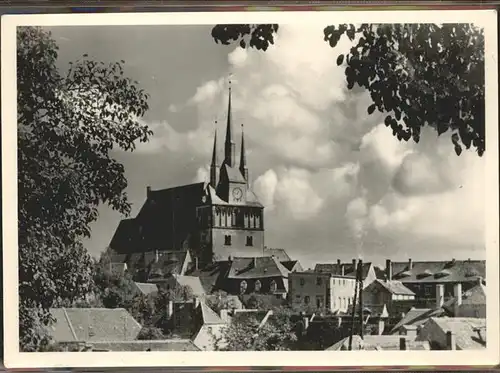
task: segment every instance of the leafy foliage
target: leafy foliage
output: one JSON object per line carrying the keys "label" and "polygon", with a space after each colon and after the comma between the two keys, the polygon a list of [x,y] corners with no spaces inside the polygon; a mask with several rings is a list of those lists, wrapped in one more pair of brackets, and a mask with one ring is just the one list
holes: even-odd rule
{"label": "leafy foliage", "polygon": [[38,27],[19,27],[17,36],[18,144],[19,291],[20,301],[20,348],[25,351],[38,349],[47,340],[41,331],[51,322],[49,308],[68,301],[72,302],[81,299],[93,289],[92,269],[95,264],[81,243],[81,238],[90,236],[90,224],[98,218],[97,206],[105,202],[112,208],[125,214],[130,212],[130,204],[124,191],[127,185],[123,165],[110,157],[110,151],[116,147],[132,152],[135,141],[147,141],[151,131],[137,119],[146,112],[148,95],[123,74],[122,62],[109,64],[96,63],[85,56],[71,66],[67,74],[62,76],[56,66],[58,47],[49,33]]}
{"label": "leafy foliage", "polygon": [[[474,148],[481,157],[485,150],[485,110],[484,93],[485,81],[484,58],[484,31],[470,24],[416,24],[390,24],[376,25],[372,24],[328,26],[324,28],[324,39],[334,49],[344,34],[353,44],[351,50],[336,57],[337,65],[345,66],[347,88],[352,89],[356,85],[363,87],[370,93],[373,102],[366,110],[370,115],[376,111],[387,114],[384,122],[399,140],[419,142],[422,126],[429,125],[440,135],[449,131],[457,156],[464,149]],[[273,33],[278,31],[277,25],[218,25],[213,28],[212,35],[216,41],[225,44],[246,38],[260,40],[257,44],[249,43],[249,47],[266,50],[268,45],[274,43]],[[240,47],[246,47],[248,43],[240,43]]]}
{"label": "leafy foliage", "polygon": [[212,36],[216,43],[221,43],[225,45],[228,45],[233,42],[238,42],[243,49],[247,46],[261,50],[266,51],[270,45],[274,44],[274,38],[273,34],[277,32],[279,27],[277,24],[223,24],[214,26],[212,30]]}
{"label": "leafy foliage", "polygon": [[220,350],[235,351],[283,351],[296,349],[297,336],[294,330],[295,326],[290,320],[289,315],[279,313],[275,312],[264,325],[260,325],[260,321],[254,316],[234,321],[223,331],[221,341],[224,341],[224,347]]}
{"label": "leafy foliage", "polygon": [[137,339],[140,340],[161,340],[166,338],[162,330],[158,328],[154,327],[146,327],[142,328],[138,335]]}

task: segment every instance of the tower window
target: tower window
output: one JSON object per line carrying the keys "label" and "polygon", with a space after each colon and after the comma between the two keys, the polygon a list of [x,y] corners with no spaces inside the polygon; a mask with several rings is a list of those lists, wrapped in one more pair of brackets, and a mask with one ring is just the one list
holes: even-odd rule
{"label": "tower window", "polygon": [[253,237],[251,236],[247,236],[246,239],[246,246],[253,246]]}
{"label": "tower window", "polygon": [[225,235],[224,239],[225,237],[224,243],[226,246],[230,246],[231,244],[231,235]]}

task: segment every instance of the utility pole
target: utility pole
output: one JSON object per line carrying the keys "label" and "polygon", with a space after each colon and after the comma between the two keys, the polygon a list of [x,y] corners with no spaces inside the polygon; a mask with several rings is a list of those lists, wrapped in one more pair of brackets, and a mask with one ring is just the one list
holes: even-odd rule
{"label": "utility pole", "polygon": [[357,281],[359,281],[359,297],[360,321],[360,335],[361,339],[364,339],[364,319],[363,298],[363,287],[362,268],[363,264],[362,260],[359,260],[357,274]]}

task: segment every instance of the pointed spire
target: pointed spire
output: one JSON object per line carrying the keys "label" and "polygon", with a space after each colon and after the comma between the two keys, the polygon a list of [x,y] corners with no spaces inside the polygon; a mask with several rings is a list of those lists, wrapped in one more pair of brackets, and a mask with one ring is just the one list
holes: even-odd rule
{"label": "pointed spire", "polygon": [[[214,134],[213,152],[212,156],[212,160],[211,164],[212,166],[216,166],[218,162],[217,155],[217,129],[215,129]],[[217,121],[215,121],[215,125],[217,125]]]}
{"label": "pointed spire", "polygon": [[225,147],[225,162],[229,167],[234,167],[235,155],[235,144],[232,137],[232,119],[231,96],[231,82],[229,79],[229,97],[228,101],[227,124],[226,132]]}
{"label": "pointed spire", "polygon": [[246,155],[244,141],[244,126],[242,123],[241,125],[242,130],[241,141],[240,163],[239,169],[242,174],[247,182],[248,184],[248,170],[246,164]]}
{"label": "pointed spire", "polygon": [[[213,149],[212,159],[210,169],[210,185],[214,188],[216,188],[218,180],[218,170],[217,163],[218,165],[217,148],[217,128],[215,128],[215,131]],[[217,121],[215,121],[215,126],[217,126]]]}

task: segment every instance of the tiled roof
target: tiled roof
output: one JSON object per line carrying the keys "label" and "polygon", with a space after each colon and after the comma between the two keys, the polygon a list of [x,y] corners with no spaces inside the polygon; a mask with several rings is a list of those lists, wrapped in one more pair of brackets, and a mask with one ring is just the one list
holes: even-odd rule
{"label": "tiled roof", "polygon": [[214,311],[207,305],[202,301],[199,305],[201,311],[202,319],[203,324],[221,324],[225,323],[223,321],[215,311]]}
{"label": "tiled roof", "polygon": [[231,322],[246,322],[251,319],[256,321],[256,322],[260,324],[264,319],[267,315],[268,311],[266,310],[252,310],[249,309],[245,310],[235,310],[234,314],[230,314]]}
{"label": "tiled roof", "polygon": [[291,260],[287,261],[281,261],[281,264],[290,271],[294,271],[301,272],[303,269],[298,260]]}
{"label": "tiled roof", "polygon": [[[242,302],[237,295],[222,295],[223,299],[227,302],[227,307],[230,309],[240,309],[244,308]],[[217,300],[218,295],[216,294],[209,294],[204,297],[204,298],[208,303],[212,302],[216,302]]]}
{"label": "tiled roof", "polygon": [[193,294],[197,296],[201,296],[205,294],[205,291],[201,283],[200,278],[192,276],[173,275],[179,285],[183,286],[187,286],[190,287],[193,292]]}
{"label": "tiled roof", "polygon": [[156,251],[149,251],[142,253],[120,254],[116,254],[111,257],[111,263],[126,263],[129,268],[144,268],[142,267],[150,268],[150,277],[165,277],[171,274],[181,274],[184,264],[188,256],[188,251],[158,251],[158,262],[156,262]]}
{"label": "tiled roof", "polygon": [[390,281],[377,280],[374,283],[381,286],[391,293],[393,294],[400,295],[416,295],[413,291],[409,289],[405,286],[399,281],[392,280]]}
{"label": "tiled roof", "polygon": [[188,255],[188,251],[160,251],[159,254],[158,263],[153,259],[150,263],[151,268],[150,271],[150,277],[166,277],[173,274],[183,275],[182,270]]}
{"label": "tiled roof", "polygon": [[246,181],[239,169],[235,167],[231,167],[227,164],[224,164],[222,169],[226,172],[228,179],[229,182],[234,182],[239,183],[246,184]]}
{"label": "tiled roof", "polygon": [[436,309],[424,308],[420,309],[416,308],[411,308],[406,314],[391,330],[390,334],[399,333],[400,326],[408,325],[417,326],[425,324],[429,319],[431,317],[437,317],[443,315],[443,309]]}
{"label": "tiled roof", "polygon": [[142,327],[125,309],[119,308],[115,309],[99,308],[55,308],[50,310],[56,321],[49,331],[56,342],[87,341],[96,341],[119,340],[129,341],[136,339]]}
{"label": "tiled roof", "polygon": [[[338,263],[317,263],[314,269],[314,272],[329,273],[336,275],[342,275],[342,267],[344,270],[344,275],[346,276],[355,277],[356,273],[356,267],[351,263],[341,263],[339,266]],[[363,262],[362,269],[362,277],[364,280],[367,276],[371,267],[372,267],[372,263],[368,262]]]}
{"label": "tiled roof", "polygon": [[[381,335],[366,335],[363,339],[358,335],[354,335],[352,341],[352,350],[400,350],[400,342],[401,336]],[[406,339],[406,350],[430,350],[429,342],[423,341],[415,341]],[[349,337],[346,337],[325,350],[331,351],[339,351],[344,349],[347,350],[349,345]]]}
{"label": "tiled roof", "polygon": [[186,275],[198,277],[206,293],[210,293],[220,288],[225,277],[229,269],[230,263],[227,261],[220,261],[208,265],[202,268],[188,271]]}
{"label": "tiled roof", "polygon": [[158,288],[156,284],[148,283],[142,283],[134,282],[135,285],[139,292],[143,294],[144,295],[154,294],[158,292]]}
{"label": "tiled roof", "polygon": [[267,256],[273,256],[277,258],[280,262],[286,262],[291,261],[291,259],[285,250],[280,248],[266,248],[268,247],[264,248],[264,255]]}
{"label": "tiled roof", "polygon": [[481,284],[476,285],[476,286],[464,293],[464,298],[462,301],[462,305],[475,304],[475,305],[482,304],[486,304],[486,286],[485,286]]}
{"label": "tiled roof", "polygon": [[429,320],[438,326],[444,333],[450,331],[455,334],[456,349],[461,350],[485,348],[485,341],[480,340],[485,337],[485,333],[482,333],[481,339],[479,336],[478,330],[486,328],[486,319],[474,318],[459,318],[455,317],[449,318],[447,317],[435,318],[434,317]]}
{"label": "tiled roof", "polygon": [[92,342],[93,350],[119,351],[195,351],[199,351],[199,350],[190,339],[171,339],[169,340],[146,340],[124,341],[96,342]]}
{"label": "tiled roof", "polygon": [[405,282],[460,282],[477,281],[477,277],[485,278],[485,270],[486,265],[485,261],[475,260],[466,260],[462,261],[457,260],[453,261],[432,261],[412,262],[412,267],[410,271],[408,262],[392,262],[392,268],[393,278]]}
{"label": "tiled roof", "polygon": [[235,279],[266,278],[264,277],[287,277],[290,271],[286,268],[274,257],[236,257],[231,261],[228,278]]}

